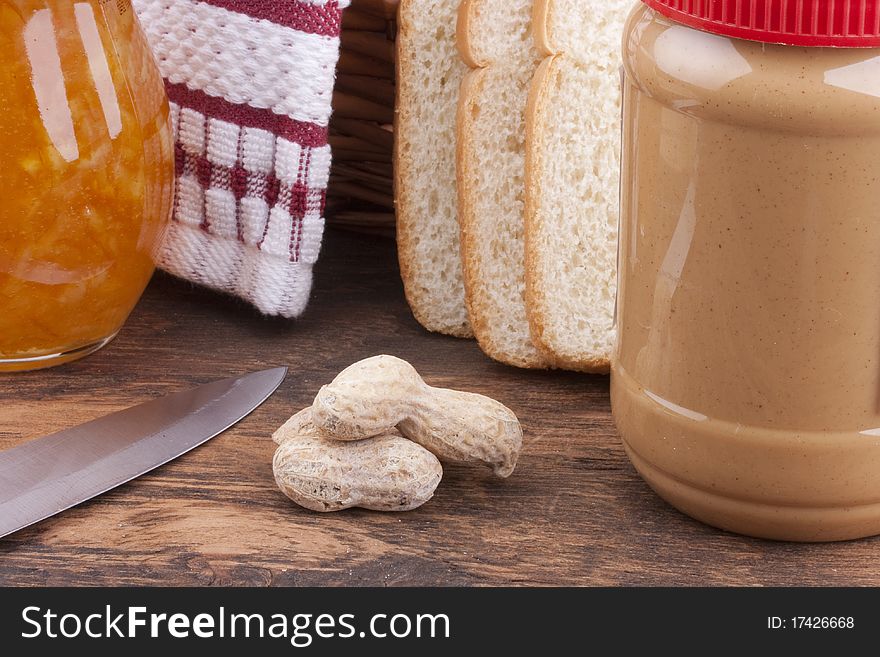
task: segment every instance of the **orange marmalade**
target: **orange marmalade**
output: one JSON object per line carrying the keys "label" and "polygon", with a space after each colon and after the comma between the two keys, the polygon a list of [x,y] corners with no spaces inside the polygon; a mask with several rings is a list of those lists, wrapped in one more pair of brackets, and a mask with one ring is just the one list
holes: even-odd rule
{"label": "orange marmalade", "polygon": [[170,215],[173,181],[173,152],[168,105],[161,78],[129,0],[0,0],[0,371],[44,367],[65,362],[94,351],[114,337],[140,297],[153,271],[153,260]]}

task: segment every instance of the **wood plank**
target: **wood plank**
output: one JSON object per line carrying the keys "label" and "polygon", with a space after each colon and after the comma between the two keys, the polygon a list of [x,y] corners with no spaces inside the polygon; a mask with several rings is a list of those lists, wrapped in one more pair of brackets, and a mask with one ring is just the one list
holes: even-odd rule
{"label": "wood plank", "polygon": [[[611,421],[606,377],[559,372],[527,372],[499,365],[484,357],[473,342],[429,334],[412,319],[401,292],[393,241],[330,230],[317,268],[312,303],[302,318],[293,321],[265,318],[242,302],[198,288],[159,273],[118,339],[101,353],[55,370],[0,377],[0,447],[5,447],[162,394],[231,375],[283,364],[292,371],[276,395],[233,429],[184,457],[108,494],[0,542],[0,585],[485,585],[489,584],[662,585],[879,585],[880,574],[875,565],[876,539],[822,546],[773,543],[726,534],[686,518],[660,501],[637,476],[625,457]],[[318,388],[352,361],[381,352],[410,359],[430,383],[481,392],[499,399],[518,412],[525,429],[525,447],[518,469],[508,481],[498,481],[481,468],[449,467],[434,499],[417,511],[398,515],[355,510],[324,516],[295,507],[276,489],[271,471],[272,431],[292,413],[309,404]]]}

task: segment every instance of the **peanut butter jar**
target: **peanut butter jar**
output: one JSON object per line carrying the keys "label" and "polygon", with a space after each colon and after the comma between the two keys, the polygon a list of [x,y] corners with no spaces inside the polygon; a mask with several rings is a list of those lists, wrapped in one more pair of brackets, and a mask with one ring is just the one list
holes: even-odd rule
{"label": "peanut butter jar", "polygon": [[646,0],[630,14],[623,39],[624,77],[623,166],[617,326],[619,340],[612,364],[611,392],[614,416],[626,450],[639,473],[660,496],[685,513],[717,527],[754,536],[795,541],[831,541],[880,534],[880,3],[875,0]]}

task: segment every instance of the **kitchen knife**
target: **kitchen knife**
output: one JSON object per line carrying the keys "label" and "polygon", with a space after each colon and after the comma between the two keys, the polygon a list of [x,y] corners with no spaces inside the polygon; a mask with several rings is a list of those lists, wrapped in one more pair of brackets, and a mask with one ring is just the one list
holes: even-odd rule
{"label": "kitchen knife", "polygon": [[286,375],[286,368],[276,368],[211,383],[144,403],[0,452],[0,537],[10,534],[108,491],[176,458],[223,432],[253,411],[277,389]]}

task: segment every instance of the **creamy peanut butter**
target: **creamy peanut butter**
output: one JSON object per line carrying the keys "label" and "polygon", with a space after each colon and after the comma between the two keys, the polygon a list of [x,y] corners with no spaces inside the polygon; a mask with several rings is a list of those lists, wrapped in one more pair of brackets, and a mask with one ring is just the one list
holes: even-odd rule
{"label": "creamy peanut butter", "polygon": [[628,20],[624,42],[624,130],[618,314],[619,345],[612,367],[612,401],[615,418],[629,457],[647,482],[664,498],[687,514],[719,527],[756,536],[790,540],[838,540],[880,533],[880,48],[833,48],[775,45],[711,34],[677,24],[641,5]]}

